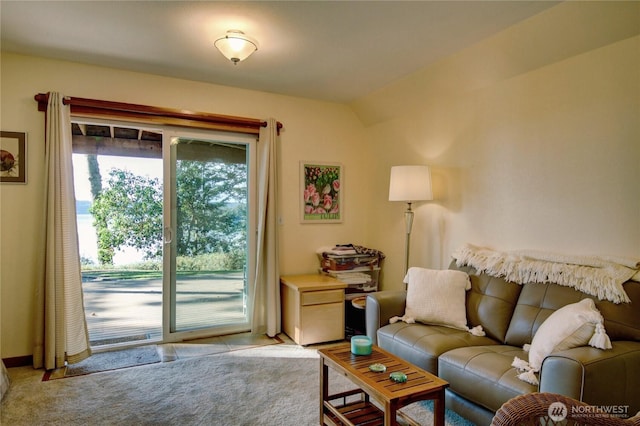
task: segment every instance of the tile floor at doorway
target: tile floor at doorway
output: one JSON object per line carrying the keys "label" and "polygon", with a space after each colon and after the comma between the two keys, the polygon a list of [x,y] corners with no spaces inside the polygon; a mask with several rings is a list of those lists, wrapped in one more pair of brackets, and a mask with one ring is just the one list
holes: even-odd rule
{"label": "tile floor at doorway", "polygon": [[210,355],[262,346],[284,343],[289,338],[285,335],[281,334],[272,338],[265,335],[257,335],[249,333],[242,333],[238,334],[228,335],[174,343],[158,344],[157,349],[162,362],[167,362],[176,360]]}

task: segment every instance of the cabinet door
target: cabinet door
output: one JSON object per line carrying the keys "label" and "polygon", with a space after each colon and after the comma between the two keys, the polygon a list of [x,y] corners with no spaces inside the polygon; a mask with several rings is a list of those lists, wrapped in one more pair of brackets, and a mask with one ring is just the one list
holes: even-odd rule
{"label": "cabinet door", "polygon": [[305,345],[314,343],[331,341],[344,339],[344,302],[337,303],[303,306],[301,316],[301,340],[300,344]]}

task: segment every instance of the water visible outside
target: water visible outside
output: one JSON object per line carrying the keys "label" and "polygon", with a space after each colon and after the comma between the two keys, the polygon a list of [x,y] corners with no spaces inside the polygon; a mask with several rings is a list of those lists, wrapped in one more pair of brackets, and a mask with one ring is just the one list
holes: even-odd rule
{"label": "water visible outside", "polygon": [[[91,259],[92,262],[97,263],[98,255],[98,247],[96,231],[93,225],[94,220],[92,214],[76,214],[79,241],[80,253],[81,258],[87,259]],[[114,258],[114,265],[124,265],[137,263],[142,261],[145,255],[134,248],[129,247],[125,247],[121,250],[116,251]]]}

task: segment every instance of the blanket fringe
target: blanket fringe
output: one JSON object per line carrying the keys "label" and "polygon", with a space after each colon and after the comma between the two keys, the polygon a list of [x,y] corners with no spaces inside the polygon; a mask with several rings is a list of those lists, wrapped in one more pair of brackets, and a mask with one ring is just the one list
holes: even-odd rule
{"label": "blanket fringe", "polygon": [[[473,267],[480,273],[484,273],[496,277],[503,277],[507,280],[518,284],[531,283],[545,283],[550,282],[569,287],[597,297],[602,300],[608,300],[614,303],[629,303],[630,299],[624,290],[622,284],[636,275],[638,271],[621,264],[610,261],[609,258],[556,255],[557,254],[531,251],[509,252],[500,252],[467,244],[455,251],[452,255],[458,266],[468,265]],[[627,260],[625,265],[636,265],[632,260]]]}

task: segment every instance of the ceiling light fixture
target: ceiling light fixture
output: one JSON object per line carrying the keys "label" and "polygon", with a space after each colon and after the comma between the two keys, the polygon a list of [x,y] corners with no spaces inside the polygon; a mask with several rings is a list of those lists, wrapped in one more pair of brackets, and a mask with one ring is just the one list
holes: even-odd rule
{"label": "ceiling light fixture", "polygon": [[215,47],[228,59],[236,65],[237,63],[246,59],[254,52],[258,49],[258,43],[254,40],[244,34],[244,32],[237,30],[229,30],[225,35],[217,39],[214,43]]}

